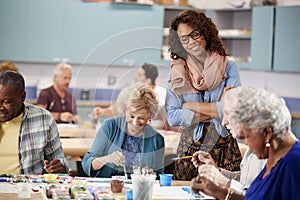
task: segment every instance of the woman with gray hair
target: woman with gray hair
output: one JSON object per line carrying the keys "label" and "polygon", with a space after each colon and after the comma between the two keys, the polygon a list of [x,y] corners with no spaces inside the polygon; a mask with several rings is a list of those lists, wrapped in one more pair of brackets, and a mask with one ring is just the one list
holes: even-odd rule
{"label": "woman with gray hair", "polygon": [[[300,144],[292,136],[290,128],[291,124],[291,116],[284,100],[273,93],[262,89],[253,89],[241,88],[239,92],[235,93],[237,100],[232,115],[229,120],[233,130],[238,131],[241,137],[245,139],[245,143],[249,145],[255,155],[260,159],[268,159],[266,165],[250,185],[246,192],[245,199],[300,199],[300,173],[297,172],[300,167]],[[243,199],[243,197],[233,192],[230,188],[226,189],[218,187],[211,178],[212,167],[205,165],[201,165],[198,170],[199,174],[196,181],[194,180],[192,185],[193,191],[197,193],[201,191],[214,196],[220,199]]]}
{"label": "woman with gray hair", "polygon": [[232,116],[232,123],[234,128],[240,127],[240,131],[245,136],[245,141],[259,159],[268,159],[265,167],[252,183],[246,193],[245,199],[300,199],[300,173],[296,172],[300,169],[300,144],[290,135],[291,123],[291,116],[283,98],[279,97],[275,94],[262,89],[258,89],[251,98],[242,92],[239,95],[239,100],[236,108]]}
{"label": "woman with gray hair", "polygon": [[118,103],[121,116],[112,118],[105,120],[99,129],[90,151],[88,151],[82,161],[83,170],[90,176],[95,177],[110,177],[114,175],[121,175],[133,173],[133,167],[147,168],[150,171],[156,171],[157,173],[161,173],[163,169],[164,159],[164,138],[147,123],[154,118],[158,110],[158,102],[153,90],[147,85],[138,84],[125,90],[119,95]]}

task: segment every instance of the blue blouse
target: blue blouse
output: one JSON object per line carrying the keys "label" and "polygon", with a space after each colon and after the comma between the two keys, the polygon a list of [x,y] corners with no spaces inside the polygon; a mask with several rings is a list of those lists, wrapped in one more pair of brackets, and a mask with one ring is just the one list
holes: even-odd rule
{"label": "blue blouse", "polygon": [[186,102],[204,102],[208,103],[217,102],[217,107],[219,114],[220,118],[216,119],[217,118],[212,118],[203,122],[200,122],[194,129],[194,142],[198,141],[202,136],[203,129],[204,125],[204,122],[212,122],[215,126],[216,129],[220,135],[225,137],[229,134],[225,127],[222,126],[221,121],[223,117],[223,103],[219,101],[222,95],[224,87],[229,86],[237,87],[241,85],[238,67],[233,61],[228,60],[226,66],[226,70],[227,78],[221,82],[221,84],[215,88],[211,90],[205,90],[203,101],[200,92],[196,94],[187,94],[175,95],[172,91],[172,86],[170,82],[167,90],[166,102],[165,103],[168,122],[171,126],[182,126],[187,127],[192,125],[192,121],[194,116],[194,112],[190,110],[186,110],[182,109],[182,105]]}
{"label": "blue blouse", "polygon": [[126,134],[124,141],[121,148],[122,150],[122,152],[126,159],[125,160],[125,166],[127,167],[140,166],[140,159],[142,151],[142,140],[144,140],[140,137],[137,137],[132,135]]}
{"label": "blue blouse", "polygon": [[[125,117],[116,117],[114,118],[106,119],[103,123],[99,129],[96,137],[90,150],[87,152],[82,161],[82,165],[84,172],[88,175],[92,177],[111,177],[113,169],[117,169],[113,163],[108,163],[104,166],[98,170],[94,171],[91,170],[92,161],[96,158],[108,155],[114,152],[122,149],[123,147],[128,150],[139,151],[141,150],[141,155],[139,159],[140,165],[142,167],[148,166],[158,173],[162,172],[164,165],[164,152],[165,148],[164,139],[162,135],[153,129],[150,125],[146,125],[143,130],[144,134],[141,138],[133,137],[138,139],[132,139],[131,142],[134,140],[135,144],[139,143],[141,149],[129,147],[127,142],[123,142],[131,139],[126,132],[126,123]],[[126,157],[127,162],[131,162]]]}
{"label": "blue blouse", "polygon": [[266,170],[266,166],[264,168],[251,184],[246,193],[245,199],[250,200],[255,200],[259,199],[261,200],[265,199],[288,200],[300,200],[300,173],[299,168],[300,170],[300,143],[296,142],[289,152],[282,158],[278,162],[273,168],[270,173],[266,177],[262,179],[262,177]]}

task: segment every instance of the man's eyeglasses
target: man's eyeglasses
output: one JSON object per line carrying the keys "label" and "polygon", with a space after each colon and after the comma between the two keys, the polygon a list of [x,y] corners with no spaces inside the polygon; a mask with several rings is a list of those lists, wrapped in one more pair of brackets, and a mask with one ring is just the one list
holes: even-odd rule
{"label": "man's eyeglasses", "polygon": [[193,30],[190,34],[186,35],[183,35],[179,37],[182,44],[186,44],[189,43],[189,37],[190,37],[194,40],[199,39],[201,35],[199,30]]}

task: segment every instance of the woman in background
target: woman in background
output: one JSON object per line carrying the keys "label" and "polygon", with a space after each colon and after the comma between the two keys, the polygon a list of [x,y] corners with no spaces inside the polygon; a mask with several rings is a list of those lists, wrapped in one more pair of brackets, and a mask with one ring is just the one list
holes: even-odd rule
{"label": "woman in background", "polygon": [[[222,106],[220,102],[224,89],[240,86],[240,79],[237,65],[234,62],[227,60],[227,54],[221,40],[218,36],[218,31],[215,24],[203,12],[195,10],[187,10],[182,12],[172,19],[170,25],[169,38],[169,43],[172,61],[171,68],[171,72],[166,99],[166,106],[167,118],[170,126],[181,126],[185,127],[182,134],[177,152],[177,156],[193,155],[196,151],[201,150],[209,152],[219,167],[232,171],[238,171],[242,158],[236,141],[221,124]],[[190,180],[197,175],[197,171],[190,160],[186,160],[182,159],[175,162],[174,178],[180,180]]]}
{"label": "woman in background", "polygon": [[7,61],[0,63],[0,72],[9,70],[17,72],[19,72],[19,70],[17,66],[13,63],[8,61]]}
{"label": "woman in background", "polygon": [[147,123],[156,116],[158,109],[158,102],[153,91],[149,86],[144,84],[142,85],[138,84],[123,90],[118,99],[117,102],[119,113],[125,115],[125,116],[111,118],[104,121],[99,130],[90,151],[88,151],[82,161],[83,170],[84,170],[86,174],[92,177],[110,177],[114,175],[124,175],[124,168],[128,174],[132,173],[134,167],[146,168],[150,171],[155,171],[158,173],[162,173],[164,162],[164,138]]}

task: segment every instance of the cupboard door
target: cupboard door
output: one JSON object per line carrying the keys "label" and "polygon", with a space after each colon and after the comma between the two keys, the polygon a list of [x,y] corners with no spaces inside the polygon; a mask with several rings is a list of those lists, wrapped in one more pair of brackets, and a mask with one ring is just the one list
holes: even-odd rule
{"label": "cupboard door", "polygon": [[96,31],[97,23],[97,19],[98,9],[99,3],[89,2],[87,3],[79,1],[72,1],[68,0],[64,2],[63,24],[62,38],[62,57],[69,58],[70,62],[79,64],[83,63],[86,58],[93,49],[97,44],[97,35]]}
{"label": "cupboard door", "polygon": [[300,14],[300,6],[294,6],[292,7],[276,7],[276,20],[275,29],[274,52],[274,70],[279,71],[289,71],[300,72],[300,28],[299,24]]}
{"label": "cupboard door", "polygon": [[6,60],[21,61],[27,59],[26,52],[27,47],[28,43],[27,41],[28,31],[28,27],[27,25],[28,19],[29,1],[27,0],[22,1],[16,0],[0,0],[0,26],[1,28],[0,33],[1,37],[0,38],[0,60]]}
{"label": "cupboard door", "polygon": [[273,43],[274,21],[274,6],[263,6],[261,7],[254,7],[252,13],[252,26],[251,51],[251,69],[266,70],[270,71],[272,68]]}
{"label": "cupboard door", "polygon": [[86,61],[88,63],[99,63],[109,65],[113,64],[120,65],[127,65],[131,66],[136,65],[140,65],[146,62],[151,63],[156,63],[160,61],[160,55],[162,40],[161,38],[163,22],[163,8],[160,6],[149,6],[118,4],[106,3],[102,3],[98,9],[96,21],[97,21],[96,28],[96,38],[97,40],[95,48],[90,53]]}
{"label": "cupboard door", "polygon": [[26,56],[24,61],[43,62],[53,62],[55,57],[61,57],[62,53],[62,34],[64,30],[63,23],[63,1],[59,0],[44,1],[36,0],[30,0],[29,3],[28,13],[27,30],[28,28],[26,43]]}
{"label": "cupboard door", "polygon": [[266,7],[255,7],[251,9],[208,10],[207,13],[212,16],[212,19],[218,27],[220,36],[230,55],[230,59],[234,60],[240,68],[264,70],[271,70],[273,33],[274,7],[268,6]]}

